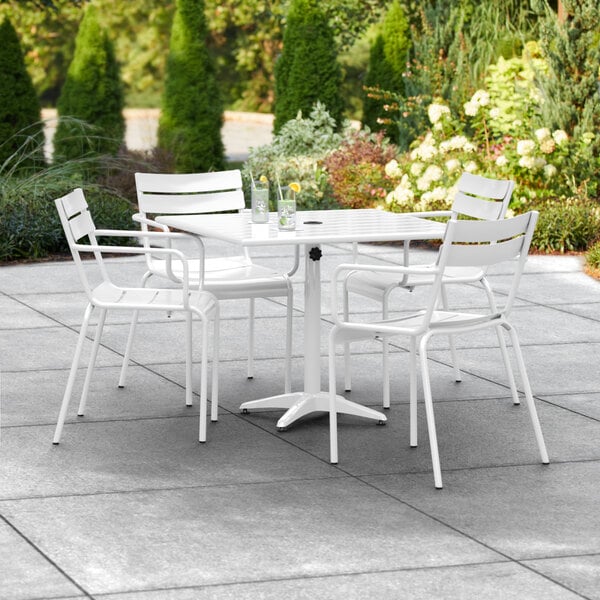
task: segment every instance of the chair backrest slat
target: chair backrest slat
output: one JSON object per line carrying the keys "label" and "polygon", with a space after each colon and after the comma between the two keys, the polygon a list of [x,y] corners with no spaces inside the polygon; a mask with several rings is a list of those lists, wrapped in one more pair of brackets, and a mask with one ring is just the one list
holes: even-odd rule
{"label": "chair backrest slat", "polygon": [[453,245],[448,252],[446,262],[446,266],[460,267],[477,267],[488,266],[513,259],[519,256],[523,245],[523,238],[514,238],[505,241],[487,245],[476,244],[474,245]]}
{"label": "chair backrest slat", "polygon": [[519,281],[525,265],[538,216],[536,210],[515,217],[493,221],[449,220],[443,243],[439,251],[438,262],[440,272],[436,278],[427,314],[429,318],[439,303],[444,270],[448,267],[471,267],[484,268],[496,264],[509,261],[513,265],[512,282],[502,310],[505,314],[510,310],[515,299]]}
{"label": "chair backrest slat", "polygon": [[462,215],[478,219],[489,220],[503,219],[507,211],[514,188],[514,182],[510,180],[499,180],[491,179],[465,172],[461,176],[457,185],[458,190],[453,201],[452,210],[455,216]]}
{"label": "chair backrest slat", "polygon": [[82,238],[94,232],[95,226],[91,216],[87,208],[79,214],[69,220],[69,227],[75,241],[78,241]]}
{"label": "chair backrest slat", "polygon": [[[93,286],[90,280],[79,251],[76,247],[77,242],[87,235],[90,244],[96,244],[95,231],[95,226],[82,190],[78,188],[70,193],[55,200],[55,203],[72,256],[85,291],[89,299],[91,299]],[[108,275],[100,252],[93,252],[102,280],[108,281]],[[86,266],[94,261],[85,261]]]}
{"label": "chair backrest slat", "polygon": [[81,188],[77,188],[70,193],[60,199],[60,201],[66,216],[69,219],[75,215],[84,211],[87,210],[88,206]]}
{"label": "chair backrest slat", "polygon": [[234,210],[239,210],[245,207],[241,174],[239,170],[191,174],[169,174],[135,173],[139,211],[146,214],[196,214]]}

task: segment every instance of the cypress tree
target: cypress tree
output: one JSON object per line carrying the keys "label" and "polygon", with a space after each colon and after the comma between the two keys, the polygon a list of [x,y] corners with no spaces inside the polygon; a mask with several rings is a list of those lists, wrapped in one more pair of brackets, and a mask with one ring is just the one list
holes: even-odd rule
{"label": "cypress tree", "polygon": [[221,129],[223,122],[223,109],[214,66],[205,43],[207,31],[203,0],[177,0],[175,14],[171,32],[170,48],[167,62],[165,87],[162,99],[162,108],[158,134],[158,146],[172,155],[176,172],[196,172],[222,169],[224,165],[224,148],[221,136]]}
{"label": "cypress tree", "polygon": [[275,115],[274,130],[276,134],[286,122],[296,117],[300,110],[304,116],[309,115],[315,103],[320,101],[335,120],[337,125],[341,124],[344,106],[343,99],[340,92],[342,79],[341,69],[337,61],[337,52],[333,31],[317,0],[292,0],[283,39],[283,50],[275,66]]}
{"label": "cypress tree", "polygon": [[571,136],[578,137],[587,132],[595,134],[594,143],[596,156],[600,156],[600,80],[600,6],[596,0],[564,0],[562,4],[568,16],[562,23],[554,12],[544,7],[545,18],[542,23],[540,43],[549,67],[547,74],[539,74],[539,79],[544,95],[542,110],[546,126],[563,129]]}
{"label": "cypress tree", "polygon": [[[122,112],[124,103],[123,92],[119,66],[116,59],[113,45],[106,31],[99,25],[96,7],[91,3],[86,9],[76,37],[74,54],[57,105],[60,118],[54,140],[54,160],[64,160],[75,159],[88,154],[116,154],[123,141],[125,129],[125,124]],[[81,126],[64,117],[74,117],[93,127],[84,135]]]}
{"label": "cypress tree", "polygon": [[40,105],[30,77],[26,69],[18,37],[9,19],[5,18],[0,25],[0,166],[15,153],[20,166],[30,167],[36,164],[43,164],[43,125],[40,120]]}
{"label": "cypress tree", "polygon": [[[404,87],[403,74],[406,69],[406,64],[410,42],[408,31],[408,23],[401,4],[398,0],[394,0],[384,18],[380,32],[375,39],[370,50],[368,70],[365,79],[365,87],[378,89],[404,95]],[[377,120],[386,117],[383,108],[384,101],[382,97],[373,97],[372,93],[367,90],[363,102],[363,122],[372,130],[376,131],[387,128],[387,134],[393,141],[397,141],[398,130],[395,124],[388,128]]]}

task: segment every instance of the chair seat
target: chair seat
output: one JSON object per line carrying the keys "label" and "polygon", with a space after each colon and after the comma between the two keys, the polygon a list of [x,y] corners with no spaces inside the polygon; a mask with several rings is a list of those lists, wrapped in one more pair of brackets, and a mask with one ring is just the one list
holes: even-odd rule
{"label": "chair seat", "polygon": [[[344,323],[344,330],[338,332],[337,340],[347,342],[357,341],[363,339],[382,338],[397,335],[419,335],[420,331],[425,332],[425,310],[401,317],[371,322],[366,327],[358,323]],[[501,318],[499,314],[487,314],[483,315],[472,313],[445,311],[434,311],[429,326],[429,330],[437,330],[444,334],[459,333],[464,330],[484,326],[488,326],[491,321]],[[395,329],[394,333],[386,332],[383,327],[391,327]],[[382,331],[377,331],[378,324],[382,327]]]}
{"label": "chair seat", "polygon": [[[105,280],[92,291],[92,297],[96,305],[107,308],[139,308],[161,310],[183,310],[183,293],[181,289],[127,288],[117,286]],[[198,290],[189,292],[190,305],[208,314],[213,312],[217,305],[216,298],[210,293]]]}
{"label": "chair seat", "polygon": [[[431,285],[434,278],[434,264],[428,265],[419,265],[419,269],[432,269],[432,275],[410,275],[404,283],[402,274],[396,274],[366,271],[358,271],[351,274],[346,281],[346,285],[349,292],[356,293],[377,300],[383,300],[387,292],[392,288],[397,287],[410,288],[422,285]],[[473,267],[448,267],[444,274],[444,281],[450,283],[466,283],[479,281],[484,275],[483,270]]]}
{"label": "chair seat", "polygon": [[[288,296],[288,278],[276,270],[249,262],[245,257],[241,256],[221,258],[207,258],[205,262],[205,273],[204,290],[209,291],[220,299],[226,299],[259,297]],[[197,285],[198,281],[199,265],[199,259],[188,260],[190,285]],[[166,260],[154,259],[151,264],[153,273],[160,276],[167,277]],[[171,269],[174,275],[178,277],[182,277],[182,269],[180,261],[172,261]]]}

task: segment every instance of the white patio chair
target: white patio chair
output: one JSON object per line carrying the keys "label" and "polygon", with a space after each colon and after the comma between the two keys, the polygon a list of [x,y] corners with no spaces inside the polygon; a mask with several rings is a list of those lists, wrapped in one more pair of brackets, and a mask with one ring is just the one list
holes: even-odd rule
{"label": "white patio chair", "polygon": [[[201,214],[244,209],[245,204],[240,170],[187,174],[167,174],[135,173],[139,212],[132,218],[141,224],[142,232],[149,228],[169,231],[168,227],[153,220],[150,215],[189,214]],[[294,265],[289,273],[283,274],[274,269],[253,263],[247,249],[243,248],[239,256],[217,257],[206,257],[204,261],[204,276],[203,289],[212,293],[220,300],[231,299],[249,299],[248,379],[254,378],[254,315],[256,298],[286,297],[287,306],[284,382],[285,392],[291,392],[291,366],[293,290],[290,278],[297,269],[299,257],[297,252]],[[182,267],[177,259],[149,253],[146,257],[147,269],[142,281],[143,286],[151,276],[159,276],[180,284]],[[125,386],[127,368],[138,315],[134,313],[122,368],[119,385]],[[197,287],[198,260],[189,259],[190,287]],[[181,234],[197,243],[203,253],[203,242],[199,237],[188,234]]]}
{"label": "white patio chair", "polygon": [[[507,211],[514,188],[514,182],[509,180],[496,180],[464,172],[457,183],[457,191],[450,211],[429,211],[409,214],[423,218],[439,218],[456,219],[462,216],[474,219],[487,220],[503,219]],[[349,294],[354,293],[382,303],[382,318],[388,319],[390,294],[396,289],[401,288],[412,291],[415,287],[432,284],[433,278],[432,271],[416,275],[405,275],[401,277],[391,274],[359,270],[353,273],[344,281],[343,307],[345,321],[349,314]],[[490,291],[485,276],[485,271],[479,268],[458,267],[447,269],[443,284],[468,284],[480,283],[490,300]],[[345,364],[345,391],[351,391],[350,347],[347,343],[344,348]],[[461,381],[461,375],[456,355],[454,341],[450,337],[450,347],[453,363],[455,381]],[[383,408],[390,408],[390,380],[383,380]],[[408,240],[403,247],[403,265],[408,266],[410,262],[410,248]],[[508,376],[514,403],[518,405],[519,401],[514,381]],[[383,342],[383,361],[386,366],[389,359],[389,345]],[[443,285],[440,298],[443,307],[448,308],[447,293]],[[500,336],[500,344],[504,347],[504,339]],[[389,374],[389,369],[384,365],[384,371]],[[436,265],[430,265],[431,270]]]}
{"label": "white patio chair", "polygon": [[[197,316],[202,322],[201,389],[200,397],[199,442],[206,441],[207,383],[208,325],[211,318],[214,323],[211,402],[211,418],[215,421],[218,409],[218,362],[219,310],[218,303],[214,295],[201,289],[192,291],[189,285],[189,264],[184,254],[178,250],[169,248],[118,246],[104,246],[98,243],[97,237],[136,237],[144,240],[148,243],[152,240],[170,241],[182,237],[177,233],[147,232],[96,229],[82,190],[78,188],[55,202],[70,249],[88,300],[55,431],[53,444],[59,443],[71,395],[90,318],[95,309],[99,308],[99,317],[77,415],[83,416],[94,366],[108,309],[128,309],[137,312],[143,310],[175,312],[185,312],[186,404],[192,406],[192,315]],[[101,254],[146,254],[151,253],[177,260],[181,268],[181,286],[176,289],[159,289],[119,286],[112,282]],[[95,277],[101,281],[94,286],[89,272],[93,267],[97,267]],[[82,254],[91,254],[95,261],[82,260]],[[196,283],[202,282],[201,267],[195,278]],[[83,238],[87,238],[87,243],[79,243]]]}
{"label": "white patio chair", "polygon": [[[330,334],[329,359],[330,426],[330,441],[331,463],[338,463],[337,426],[337,415],[335,410],[336,380],[335,350],[337,345],[361,339],[388,339],[395,336],[406,336],[410,338],[410,447],[417,447],[417,345],[422,380],[435,484],[436,488],[442,488],[442,482],[427,356],[427,345],[432,335],[466,334],[488,328],[495,329],[501,337],[504,329],[509,332],[523,384],[523,388],[542,462],[548,463],[548,457],[516,331],[509,321],[509,315],[516,295],[519,282],[526,260],[538,213],[532,212],[513,218],[496,221],[450,220],[435,266],[418,267],[341,264],[334,272],[332,283],[332,313],[334,317],[334,326]],[[336,292],[338,280],[343,273],[358,270],[366,270],[398,277],[426,275],[433,278],[430,294],[424,309],[413,314],[372,322],[351,322],[345,318],[339,319]],[[457,268],[473,268],[482,269],[501,262],[511,265],[513,270],[512,284],[502,307],[498,308],[493,294],[487,312],[461,312],[439,309],[443,287],[449,272]],[[510,361],[506,352],[501,352],[507,371],[512,374]]]}

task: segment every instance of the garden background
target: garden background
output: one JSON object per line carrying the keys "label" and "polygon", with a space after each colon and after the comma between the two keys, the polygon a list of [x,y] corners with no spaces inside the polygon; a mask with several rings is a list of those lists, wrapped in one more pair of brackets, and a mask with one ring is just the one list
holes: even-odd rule
{"label": "garden background", "polygon": [[[247,183],[251,174],[301,183],[300,204],[308,208],[377,206],[394,212],[448,208],[462,170],[516,181],[511,211],[541,210],[534,246],[541,252],[586,252],[590,269],[600,267],[600,224],[598,176],[600,161],[600,10],[596,0],[549,2],[545,0],[391,0],[179,0],[168,2],[149,0],[2,0],[0,12],[0,261],[38,259],[66,251],[51,200],[79,185],[84,188],[101,227],[134,227],[129,216],[136,210],[133,174],[136,170],[188,172],[241,167]],[[244,164],[226,162],[221,135],[224,109],[274,113],[274,142],[253,149]],[[125,148],[123,108],[161,108],[157,147],[145,153]],[[52,158],[44,157],[41,107],[57,107],[59,119]],[[361,122],[360,130],[349,125],[348,118]]]}

